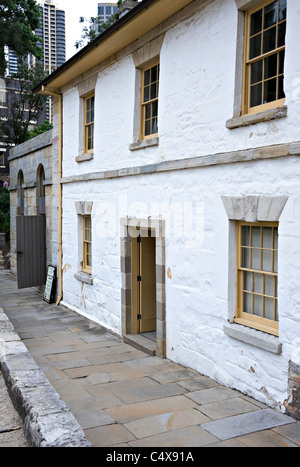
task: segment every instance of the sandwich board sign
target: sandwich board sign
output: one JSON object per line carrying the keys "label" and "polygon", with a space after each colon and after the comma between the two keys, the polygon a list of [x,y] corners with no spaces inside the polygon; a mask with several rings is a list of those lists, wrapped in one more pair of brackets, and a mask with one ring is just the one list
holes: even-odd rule
{"label": "sandwich board sign", "polygon": [[49,264],[48,269],[46,283],[44,293],[44,297],[43,297],[46,302],[51,303],[54,301],[55,288],[56,282],[56,267]]}

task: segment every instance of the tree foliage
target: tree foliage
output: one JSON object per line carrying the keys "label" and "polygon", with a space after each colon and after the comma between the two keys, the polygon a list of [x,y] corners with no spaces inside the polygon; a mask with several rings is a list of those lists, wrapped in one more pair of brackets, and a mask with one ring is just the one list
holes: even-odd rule
{"label": "tree foliage", "polygon": [[[93,40],[119,19],[119,13],[117,12],[109,17],[106,23],[100,22],[100,17],[92,17],[88,19],[84,17],[80,17],[79,20],[80,23],[85,23],[82,30],[81,40],[76,41],[75,46],[77,49],[86,45]],[[123,0],[118,0],[117,4],[119,8],[123,1]]]}
{"label": "tree foliage", "polygon": [[45,74],[42,64],[37,62],[35,66],[29,68],[25,59],[20,59],[18,65],[18,73],[13,76],[18,84],[18,90],[14,94],[8,93],[7,98],[9,99],[8,106],[8,114],[6,119],[0,120],[0,138],[8,143],[17,145],[22,143],[27,140],[29,131],[33,121],[37,121],[45,109],[47,97],[36,94],[32,89],[45,78]]}
{"label": "tree foliage", "polygon": [[14,51],[19,56],[25,56],[31,53],[38,58],[42,58],[42,51],[38,44],[39,39],[33,32],[39,25],[39,18],[40,14],[39,9],[35,0],[0,0],[0,76],[4,76],[6,65],[4,50],[5,45]]}
{"label": "tree foliage", "polygon": [[35,137],[52,129],[53,127],[48,120],[45,120],[42,124],[29,131],[26,136],[26,140],[29,140]]}
{"label": "tree foliage", "polygon": [[8,233],[10,229],[10,196],[9,191],[5,188],[0,187],[0,232],[3,233]]}

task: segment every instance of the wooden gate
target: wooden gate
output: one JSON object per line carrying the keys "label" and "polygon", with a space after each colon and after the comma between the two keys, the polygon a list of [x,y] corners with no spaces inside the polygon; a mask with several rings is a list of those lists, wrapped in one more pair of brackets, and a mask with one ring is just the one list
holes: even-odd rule
{"label": "wooden gate", "polygon": [[45,285],[46,281],[46,216],[17,216],[16,219],[17,275],[18,288],[21,289],[28,287],[33,287]]}

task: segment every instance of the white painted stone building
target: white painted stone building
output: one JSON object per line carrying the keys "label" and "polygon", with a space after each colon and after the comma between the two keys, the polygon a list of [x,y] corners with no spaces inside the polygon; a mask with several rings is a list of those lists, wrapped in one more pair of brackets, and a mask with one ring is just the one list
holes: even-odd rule
{"label": "white painted stone building", "polygon": [[299,407],[295,407],[300,364],[300,300],[299,283],[300,261],[300,66],[298,45],[300,41],[300,6],[298,0],[144,0],[45,80],[37,90],[56,96],[57,123],[61,117],[61,269],[60,296],[62,303],[130,340],[138,342],[144,332],[154,331],[157,354],[194,369],[228,386],[236,388],[261,401],[299,416]]}

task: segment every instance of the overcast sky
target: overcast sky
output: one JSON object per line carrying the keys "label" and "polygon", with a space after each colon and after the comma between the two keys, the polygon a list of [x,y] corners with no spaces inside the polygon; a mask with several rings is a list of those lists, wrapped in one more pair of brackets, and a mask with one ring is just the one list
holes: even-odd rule
{"label": "overcast sky", "polygon": [[66,58],[67,60],[72,56],[78,51],[74,46],[75,42],[80,39],[82,31],[83,25],[79,23],[79,17],[82,16],[89,18],[93,16],[97,16],[97,8],[98,0],[54,0],[54,1],[61,9],[65,11],[66,21]]}

